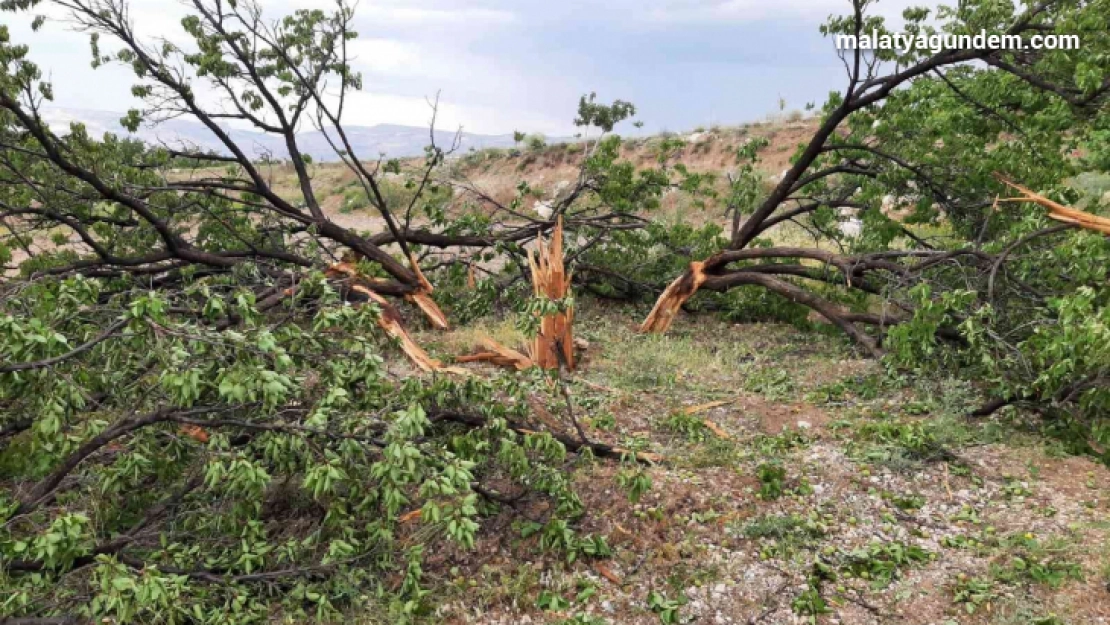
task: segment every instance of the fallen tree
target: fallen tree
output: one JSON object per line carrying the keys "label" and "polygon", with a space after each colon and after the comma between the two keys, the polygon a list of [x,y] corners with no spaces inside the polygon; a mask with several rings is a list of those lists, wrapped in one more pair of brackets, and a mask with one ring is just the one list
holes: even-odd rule
{"label": "fallen tree", "polygon": [[[1013,9],[965,2],[958,8],[906,12],[905,32],[916,35],[989,31],[1028,39],[1042,33],[1079,35],[1086,51],[1079,55],[1043,50],[954,49],[937,51],[840,51],[849,83],[823,106],[813,136],[798,148],[790,167],[768,185],[753,172],[758,150],[743,148],[727,205],[730,228],[655,227],[622,235],[583,258],[593,293],[630,299],[656,298],[640,331],[665,332],[683,311],[715,310],[737,321],[770,320],[809,323],[814,313],[838,328],[863,351],[905,369],[938,369],[964,375],[998,398],[977,411],[981,416],[1012,405],[1041,413],[1043,426],[1061,437],[1073,451],[1109,458],[1107,359],[1101,350],[1076,350],[1075,345],[1104,344],[1107,249],[1103,191],[1084,191],[1080,179],[1108,171],[1105,134],[1110,116],[1110,68],[1088,54],[1110,44],[1103,28],[1094,26],[1107,9],[1105,3],[1044,1]],[[871,3],[853,2],[854,13],[828,22],[825,34],[889,33],[881,19],[867,14]],[[1048,210],[1018,209],[1015,202]]]}
{"label": "fallen tree", "polygon": [[[361,87],[361,77],[349,67],[352,8],[341,3],[333,14],[313,9],[273,22],[256,3],[195,3],[183,26],[191,47],[144,40],[129,17],[126,3],[114,0],[53,1],[72,25],[91,34],[95,66],[120,63],[135,72],[134,94],[146,104],[120,120],[128,129],[181,117],[198,121],[220,150],[211,153],[179,140],[154,149],[116,137],[102,143],[79,125],[57,134],[39,113],[52,92],[21,46],[7,43],[7,83],[0,96],[5,131],[1,167],[6,183],[21,190],[0,202],[0,217],[12,245],[36,261],[24,269],[41,275],[107,278],[137,277],[157,283],[178,281],[186,267],[217,275],[259,265],[273,288],[287,289],[306,270],[324,270],[339,261],[366,261],[378,294],[412,301],[435,328],[450,326],[421,267],[473,266],[494,254],[510,256],[525,276],[526,247],[562,218],[568,231],[602,237],[611,230],[643,227],[639,206],[691,177],[666,167],[641,173],[619,159],[619,139],[605,135],[636,111],[629,103],[599,104],[592,95],[581,100],[577,124],[598,134],[585,142],[578,178],[539,214],[523,207],[542,192],[524,187],[509,205],[442,172],[447,158],[459,149],[459,134],[451,146],[435,145],[437,104],[432,102],[428,153],[421,163],[359,154],[342,121],[350,93]],[[305,128],[317,129],[353,179],[345,193],[376,213],[369,233],[340,224],[315,183],[317,167],[301,146]],[[284,154],[255,153],[224,129],[230,121],[280,139]],[[278,173],[293,178],[293,194],[278,189]],[[59,228],[66,235],[59,245],[42,234]],[[202,82],[215,96],[201,98],[195,90]]]}
{"label": "fallen tree", "polygon": [[[773,187],[740,219],[744,206],[732,207],[735,219],[722,250],[690,263],[687,271],[666,287],[640,329],[645,332],[665,332],[680,310],[699,289],[722,291],[739,286],[758,286],[818,312],[873,355],[880,356],[883,331],[913,311],[908,302],[893,302],[908,289],[929,280],[926,273],[966,262],[981,270],[992,268],[997,258],[982,249],[993,237],[1005,236],[1005,228],[989,223],[990,210],[1002,187],[991,175],[996,171],[1025,174],[1028,184],[1056,184],[1077,166],[1066,157],[1067,147],[1082,144],[1106,109],[1110,78],[1076,84],[1066,68],[1077,61],[1045,51],[1023,53],[985,49],[886,51],[870,52],[857,49],[838,52],[848,75],[848,86],[826,103],[817,129]],[[975,5],[940,10],[941,29],[958,32],[979,27],[1027,39],[1039,33],[1078,28],[1103,8],[1097,3],[1045,2],[1003,15]],[[883,210],[886,203],[909,205],[909,221],[934,222],[945,215],[958,230],[951,239],[930,244]],[[880,19],[868,15],[869,2],[859,0],[852,15],[831,20],[824,32],[830,36],[868,32],[888,33]],[[817,243],[813,248],[776,246],[767,241],[789,224],[802,229]],[[907,33],[931,34],[926,11],[908,11]],[[847,236],[836,227],[848,215],[862,217],[863,236]],[[879,298],[892,303],[897,315],[865,314]],[[878,298],[837,295],[828,285]],[[1081,31],[1085,42],[1102,42],[1101,33]],[[850,248],[854,252],[829,253],[827,246]],[[850,311],[840,304],[850,299],[861,309]],[[750,187],[759,183],[747,177],[737,183]],[[1025,115],[1017,115],[1018,102],[1025,102]],[[968,113],[953,116],[953,107]],[[1067,126],[1071,134],[1057,132]]]}
{"label": "fallen tree", "polygon": [[[41,115],[53,89],[0,25],[0,448],[4,469],[0,482],[0,619],[72,621],[264,623],[278,609],[296,619],[328,618],[357,604],[399,623],[424,610],[420,564],[424,549],[471,548],[483,516],[524,505],[546,533],[543,545],[581,558],[605,555],[605,541],[576,529],[585,511],[566,476],[567,453],[648,462],[658,457],[593,440],[535,412],[536,394],[511,380],[455,375],[416,342],[402,319],[401,301],[416,308],[434,329],[450,327],[432,281],[493,253],[524,266],[529,244],[562,224],[593,237],[643,224],[626,203],[657,197],[683,175],[663,168],[641,173],[619,159],[619,141],[603,135],[634,112],[631,105],[582,99],[578,122],[603,134],[586,143],[579,179],[546,217],[459,191],[458,203],[445,206],[439,172],[455,146],[431,146],[423,162],[373,161],[357,152],[341,121],[348,94],[361,84],[347,62],[353,9],[341,3],[333,14],[308,9],[272,22],[256,3],[195,2],[183,24],[190,44],[145,39],[123,3],[112,0],[60,0],[68,24],[91,33],[95,65],[120,62],[135,71],[133,93],[147,104],[124,118],[128,127],[179,117],[196,119],[222,147],[213,154],[186,144],[153,146],[113,136],[93,137],[79,123],[58,132]],[[308,126],[323,132],[354,181],[349,191],[376,212],[369,233],[340,224],[316,185],[317,166],[302,151],[300,130]],[[230,121],[282,138],[284,155],[253,154],[224,127]],[[553,293],[565,293],[569,282],[555,270],[557,257],[541,257]],[[399,373],[385,359],[396,342],[418,369]],[[295,182],[292,190],[280,187],[278,172]],[[3,10],[26,10],[32,3],[16,2]]]}

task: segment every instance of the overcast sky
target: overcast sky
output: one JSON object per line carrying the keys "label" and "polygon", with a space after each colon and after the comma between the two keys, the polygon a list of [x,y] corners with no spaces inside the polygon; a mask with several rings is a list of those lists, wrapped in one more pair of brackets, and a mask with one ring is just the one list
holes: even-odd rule
{"label": "overcast sky", "polygon": [[[356,68],[363,73],[364,89],[348,112],[347,123],[365,125],[380,123],[426,125],[429,115],[425,99],[441,91],[440,127],[484,133],[505,133],[517,130],[555,135],[575,133],[572,123],[579,95],[595,90],[603,101],[619,98],[635,102],[646,131],[687,130],[699,125],[732,124],[759,119],[776,110],[780,95],[792,109],[823,100],[830,90],[843,88],[844,71],[829,40],[822,37],[817,28],[830,14],[848,12],[849,0],[361,0],[357,15]],[[134,106],[129,91],[132,81],[124,68],[90,70],[88,38],[55,21],[34,34],[29,27],[32,16],[3,14],[15,41],[31,45],[32,57],[53,77],[57,106],[118,111]],[[173,0],[131,0],[132,14],[139,33],[182,38],[179,20],[185,9]],[[262,0],[268,15],[279,16],[301,7],[321,6],[311,0]],[[935,4],[935,0],[882,0],[876,10],[895,18],[908,5]]]}

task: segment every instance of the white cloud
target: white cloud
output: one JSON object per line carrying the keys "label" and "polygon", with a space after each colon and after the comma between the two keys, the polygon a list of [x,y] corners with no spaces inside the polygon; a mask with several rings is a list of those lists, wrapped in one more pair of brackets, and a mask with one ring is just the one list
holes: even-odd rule
{"label": "white cloud", "polygon": [[[440,97],[436,125],[438,129],[452,131],[462,128],[468,132],[487,134],[505,134],[515,129],[558,135],[569,134],[572,127],[568,119],[554,118],[528,108],[483,106],[456,102],[447,97]],[[430,124],[432,115],[431,98],[413,97],[363,91],[350,94],[343,121],[351,125],[371,125],[387,123],[421,127],[426,127]]]}
{"label": "white cloud", "polygon": [[[502,25],[512,23],[518,20],[518,16],[512,11],[474,6],[458,6],[458,2],[449,3],[445,6],[433,1],[425,0],[375,0],[358,5],[356,19],[383,26],[411,26],[428,27],[442,25],[457,25],[461,23],[495,25]],[[268,0],[264,3],[268,13],[278,15],[298,9],[314,9],[321,8],[321,0]]]}
{"label": "white cloud", "polygon": [[377,23],[417,25],[443,24],[456,25],[463,23],[483,23],[489,25],[503,25],[515,22],[518,16],[508,11],[479,8],[446,9],[430,8],[421,8],[409,6],[387,6],[373,5],[364,14]]}
{"label": "white cloud", "polygon": [[[648,21],[659,23],[714,21],[729,21],[740,22],[782,18],[792,19],[805,18],[821,20],[832,14],[849,14],[852,10],[852,4],[846,0],[741,0],[668,0],[646,11]],[[885,16],[889,19],[898,19],[905,8],[922,4],[921,0],[890,0],[870,6],[868,14]]]}
{"label": "white cloud", "polygon": [[391,39],[371,38],[360,38],[348,44],[348,49],[353,64],[363,71],[368,71],[378,74],[403,76],[420,67],[426,66],[419,47],[412,43]]}

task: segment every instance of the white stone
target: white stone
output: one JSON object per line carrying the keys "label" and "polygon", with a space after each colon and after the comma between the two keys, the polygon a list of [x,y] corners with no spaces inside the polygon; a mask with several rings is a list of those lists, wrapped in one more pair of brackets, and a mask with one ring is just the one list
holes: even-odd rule
{"label": "white stone", "polygon": [[863,223],[859,218],[853,217],[839,223],[838,228],[843,235],[847,237],[854,238],[861,236]]}

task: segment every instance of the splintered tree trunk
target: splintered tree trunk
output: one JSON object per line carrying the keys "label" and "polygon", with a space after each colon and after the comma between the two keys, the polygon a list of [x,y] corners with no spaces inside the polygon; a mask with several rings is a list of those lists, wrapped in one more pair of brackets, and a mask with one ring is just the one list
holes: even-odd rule
{"label": "splintered tree trunk", "polygon": [[696,261],[691,263],[687,272],[670,284],[659,298],[640,328],[641,333],[666,333],[684,303],[692,297],[707,279],[704,262]]}
{"label": "splintered tree trunk", "polygon": [[[569,307],[564,311],[540,317],[540,331],[526,350],[527,355],[502,345],[488,337],[483,338],[480,351],[456,358],[456,362],[489,362],[499,366],[512,367],[521,370],[536,366],[546,369],[557,369],[564,365],[571,371],[575,367],[573,335],[572,337],[573,308]],[[562,300],[570,295],[571,276],[566,272],[563,251],[563,226],[561,216],[553,232],[550,245],[545,245],[542,235],[537,238],[537,253],[528,255],[534,292],[537,297],[553,300]]]}
{"label": "splintered tree trunk", "polygon": [[[528,256],[535,296],[554,300],[562,300],[570,295],[571,278],[565,270],[563,251],[563,225],[560,217],[552,234],[550,245],[546,247],[542,234],[537,240],[537,253],[534,257],[531,251]],[[542,317],[539,332],[532,343],[530,357],[536,365],[546,369],[557,369],[564,363],[570,371],[574,369],[574,347],[572,334],[573,308],[568,308],[564,311]]]}

